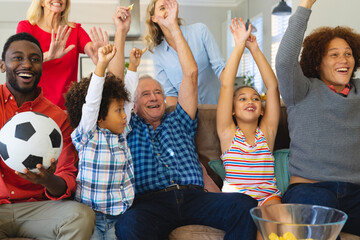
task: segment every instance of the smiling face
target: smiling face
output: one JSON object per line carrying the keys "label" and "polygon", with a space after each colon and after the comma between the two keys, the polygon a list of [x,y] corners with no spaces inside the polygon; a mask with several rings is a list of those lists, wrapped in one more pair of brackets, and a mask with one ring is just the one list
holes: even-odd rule
{"label": "smiling face", "polygon": [[112,99],[109,106],[107,115],[106,115],[105,119],[98,120],[98,126],[102,128],[105,128],[109,130],[113,133],[116,134],[120,134],[123,132],[126,125],[126,115],[124,111],[124,100],[120,100]]}
{"label": "smiling face", "polygon": [[43,6],[44,12],[49,12],[56,13],[60,14],[65,10],[67,2],[66,0],[42,0],[41,4],[42,8]]}
{"label": "smiling face", "polygon": [[134,111],[149,124],[153,125],[154,129],[161,123],[161,119],[165,112],[165,105],[164,94],[162,89],[160,85],[157,81],[153,79],[148,78],[140,80],[136,92],[136,98],[134,106]]}
{"label": "smiling face", "polygon": [[11,93],[14,95],[33,92],[39,83],[42,72],[42,52],[36,44],[26,40],[19,40],[11,43],[5,55],[5,61],[1,63],[1,71],[6,73],[6,84]]}
{"label": "smiling face", "polygon": [[355,63],[351,48],[347,42],[343,39],[339,38],[334,38],[336,39],[331,40],[323,57],[320,66],[319,70],[320,74],[320,78],[327,86],[333,85],[336,91],[341,91],[349,82],[353,72]]}
{"label": "smiling face", "polygon": [[156,18],[158,16],[162,18],[166,18],[167,16],[167,10],[164,5],[164,1],[166,0],[157,0],[155,4],[154,13],[151,17],[152,21],[156,23],[158,22]]}
{"label": "smiling face", "polygon": [[261,99],[258,93],[253,89],[249,87],[243,87],[236,92],[234,96],[234,110],[233,114],[234,114],[237,121],[250,122],[256,121],[257,122],[262,110],[261,107]]}

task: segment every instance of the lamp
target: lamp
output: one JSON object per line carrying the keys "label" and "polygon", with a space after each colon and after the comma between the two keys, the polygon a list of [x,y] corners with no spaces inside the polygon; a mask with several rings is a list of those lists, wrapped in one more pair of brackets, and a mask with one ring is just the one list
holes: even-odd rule
{"label": "lamp", "polygon": [[[248,11],[247,12],[248,18],[245,24],[246,30],[247,30],[250,24],[249,15],[250,15],[249,6],[249,0],[248,0],[247,7],[248,7]],[[252,25],[252,29],[251,32],[257,32],[257,31],[256,27]]]}
{"label": "lamp", "polygon": [[275,7],[272,12],[273,15],[290,15],[291,13],[291,6],[290,8],[284,0],[281,0],[281,2],[279,2],[278,6]]}

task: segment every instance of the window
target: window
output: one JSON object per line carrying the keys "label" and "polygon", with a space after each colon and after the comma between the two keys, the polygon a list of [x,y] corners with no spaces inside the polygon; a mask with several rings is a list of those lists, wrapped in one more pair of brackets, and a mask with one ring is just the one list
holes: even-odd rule
{"label": "window", "polygon": [[[271,66],[275,73],[275,60],[279,45],[288,25],[288,22],[291,15],[280,16],[272,15],[271,18],[271,32],[272,36],[271,51]],[[286,2],[291,8],[292,6],[292,0],[291,2],[290,0]]]}
{"label": "window", "polygon": [[[239,66],[237,76],[254,76],[254,86],[256,90],[260,93],[262,92],[263,88],[263,84],[261,76],[257,66],[250,52],[246,47]],[[261,51],[263,51],[263,17],[264,16],[260,15],[259,16],[252,19],[251,21],[252,25],[256,27],[257,31],[252,33],[255,37],[256,35],[257,42]]]}

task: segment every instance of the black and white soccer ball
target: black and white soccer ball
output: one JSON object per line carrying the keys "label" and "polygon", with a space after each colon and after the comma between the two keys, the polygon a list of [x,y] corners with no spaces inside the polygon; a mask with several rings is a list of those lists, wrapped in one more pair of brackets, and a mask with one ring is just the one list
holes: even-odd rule
{"label": "black and white soccer ball", "polygon": [[63,141],[61,131],[59,127],[54,120],[44,114],[33,112],[22,112],[9,119],[6,123],[0,130],[0,156],[7,166],[17,171],[22,172],[26,168],[33,172],[37,173],[40,172],[36,169],[36,165],[40,163],[46,169],[50,167],[52,158],[58,159],[62,149]]}

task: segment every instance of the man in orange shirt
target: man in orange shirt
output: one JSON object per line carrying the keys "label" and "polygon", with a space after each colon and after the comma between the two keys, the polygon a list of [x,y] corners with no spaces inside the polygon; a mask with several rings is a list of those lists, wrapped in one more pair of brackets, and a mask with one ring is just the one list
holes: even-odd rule
{"label": "man in orange shirt", "polygon": [[77,170],[76,165],[78,158],[70,136],[72,129],[69,124],[66,113],[44,97],[41,88],[37,86],[42,73],[43,55],[39,42],[32,35],[25,33],[19,33],[10,37],[4,45],[0,67],[2,73],[6,72],[6,83],[0,86],[0,128],[14,115],[21,112],[32,111],[44,114],[52,118],[61,129],[63,137],[63,149],[55,164],[54,158],[49,169],[44,169],[41,164],[37,164],[38,174],[26,170],[22,174],[11,169],[0,159],[0,239],[11,237],[28,237],[36,239],[90,239],[94,228],[95,218],[93,211],[85,205],[66,199],[72,196],[76,188],[76,178]]}

